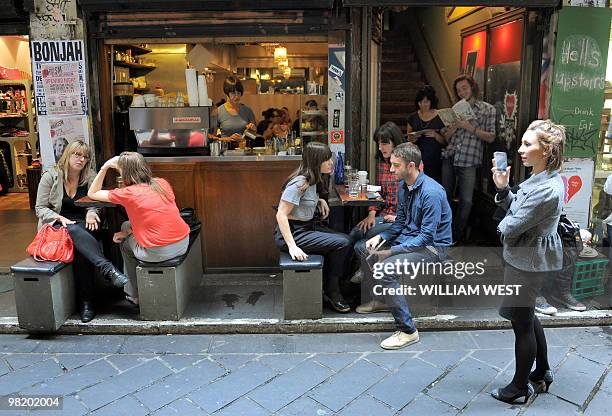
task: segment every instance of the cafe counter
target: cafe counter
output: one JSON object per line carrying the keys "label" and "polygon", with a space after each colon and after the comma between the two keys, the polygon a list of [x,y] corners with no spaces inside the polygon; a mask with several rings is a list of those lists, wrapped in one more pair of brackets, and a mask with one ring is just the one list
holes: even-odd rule
{"label": "cafe counter", "polygon": [[257,272],[265,272],[277,267],[278,253],[273,237],[276,222],[274,206],[278,204],[281,193],[281,187],[288,175],[299,166],[302,156],[282,156],[264,155],[260,156],[224,156],[146,157],[155,177],[165,178],[172,185],[179,208],[193,207],[202,223],[202,256],[205,273],[234,272],[248,271]]}

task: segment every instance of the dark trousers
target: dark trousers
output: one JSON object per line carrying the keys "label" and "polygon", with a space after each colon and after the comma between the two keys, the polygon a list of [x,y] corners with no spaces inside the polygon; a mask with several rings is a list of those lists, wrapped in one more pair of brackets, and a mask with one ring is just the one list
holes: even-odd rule
{"label": "dark trousers", "polygon": [[447,193],[447,199],[451,204],[456,186],[459,199],[459,203],[456,211],[453,217],[452,232],[453,230],[453,239],[455,242],[460,241],[464,238],[464,233],[468,224],[470,214],[473,203],[473,196],[476,183],[476,179],[477,167],[459,167],[453,166],[452,162],[448,159],[444,159],[442,167],[442,183]]}
{"label": "dark trousers", "polygon": [[[289,222],[291,231],[295,242],[298,247],[307,254],[314,254],[323,255],[325,259],[324,263],[323,274],[325,282],[325,292],[329,295],[335,295],[340,293],[339,282],[347,273],[348,261],[352,252],[352,244],[348,235],[317,225],[313,221],[306,222],[290,220]],[[275,242],[281,251],[288,251],[288,247],[277,225],[275,232]]]}
{"label": "dark trousers", "polygon": [[[371,291],[371,295],[374,295],[374,287],[378,285],[385,290],[384,299],[387,306],[389,307],[394,319],[396,327],[400,331],[411,334],[417,331],[410,310],[407,298],[403,295],[389,295],[389,289],[396,291],[401,287],[404,277],[394,272],[386,273],[379,280],[375,279],[372,271],[368,265],[366,258],[369,253],[364,243],[358,244],[355,248],[356,254],[360,259],[364,276],[362,284],[366,290]],[[411,251],[390,256],[381,262],[379,271],[386,270],[386,264],[394,265],[398,260],[401,264],[405,261],[409,263],[418,262],[437,262],[441,258],[426,248],[416,248]],[[387,245],[381,249],[387,249],[391,247]]]}
{"label": "dark trousers", "polygon": [[73,241],[75,258],[73,264],[73,270],[77,292],[77,299],[81,301],[91,301],[93,296],[96,268],[104,275],[110,272],[113,267],[112,263],[103,254],[100,246],[94,234],[86,229],[84,222],[76,222],[78,223],[68,225],[67,229]]}

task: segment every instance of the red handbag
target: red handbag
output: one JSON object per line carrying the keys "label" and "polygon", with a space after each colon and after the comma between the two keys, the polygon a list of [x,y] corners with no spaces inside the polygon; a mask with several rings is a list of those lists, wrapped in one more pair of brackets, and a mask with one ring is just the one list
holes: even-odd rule
{"label": "red handbag", "polygon": [[66,263],[71,263],[74,258],[74,251],[73,242],[66,227],[55,228],[50,224],[44,224],[36,235],[34,239],[26,249],[27,253],[31,255],[36,261],[56,261]]}

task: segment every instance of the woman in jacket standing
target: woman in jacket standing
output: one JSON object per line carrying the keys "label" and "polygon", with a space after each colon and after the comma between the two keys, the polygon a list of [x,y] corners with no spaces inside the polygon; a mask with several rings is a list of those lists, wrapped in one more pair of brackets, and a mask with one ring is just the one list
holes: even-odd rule
{"label": "woman in jacket standing", "polygon": [[[503,257],[505,262],[504,285],[521,285],[517,296],[505,296],[498,313],[503,317],[511,321],[515,337],[515,373],[510,385],[490,392],[494,398],[509,403],[522,398],[525,403],[534,392],[547,391],[553,380],[547,357],[547,344],[542,326],[535,314],[535,299],[544,280],[550,272],[562,269],[562,242],[556,231],[563,204],[564,186],[559,172],[562,164],[562,153],[565,140],[565,128],[548,120],[535,120],[528,128],[524,135],[518,152],[524,165],[531,168],[531,177],[520,184],[520,188],[515,195],[508,186],[510,168],[499,172],[493,159],[493,180],[498,190],[494,201],[507,210],[507,214],[497,227],[503,241]],[[535,370],[529,373],[535,359],[536,365]]]}
{"label": "woman in jacket standing", "polygon": [[94,174],[90,170],[90,150],[88,145],[81,141],[74,141],[67,146],[55,166],[42,175],[38,189],[35,210],[39,219],[38,230],[45,224],[58,224],[66,227],[73,241],[75,252],[73,270],[77,287],[77,301],[82,322],[89,322],[94,318],[95,312],[93,307],[94,273],[93,266],[97,267],[105,278],[112,282],[114,286],[123,287],[127,282],[127,277],[114,267],[112,263],[104,256],[96,239],[92,233],[98,230],[100,220],[97,209],[93,208],[86,209],[76,206],[73,202],[87,195],[88,186],[93,182]]}

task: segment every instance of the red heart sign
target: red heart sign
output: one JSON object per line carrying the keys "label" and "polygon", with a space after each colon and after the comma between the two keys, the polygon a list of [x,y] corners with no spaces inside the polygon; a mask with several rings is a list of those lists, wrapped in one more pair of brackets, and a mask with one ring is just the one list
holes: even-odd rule
{"label": "red heart sign", "polygon": [[507,117],[512,118],[514,112],[514,108],[516,103],[516,95],[512,94],[510,94],[505,96],[506,115]]}
{"label": "red heart sign", "polygon": [[582,181],[580,177],[575,175],[571,176],[568,180],[568,190],[567,188],[568,196],[568,201],[581,189],[582,185]]}

